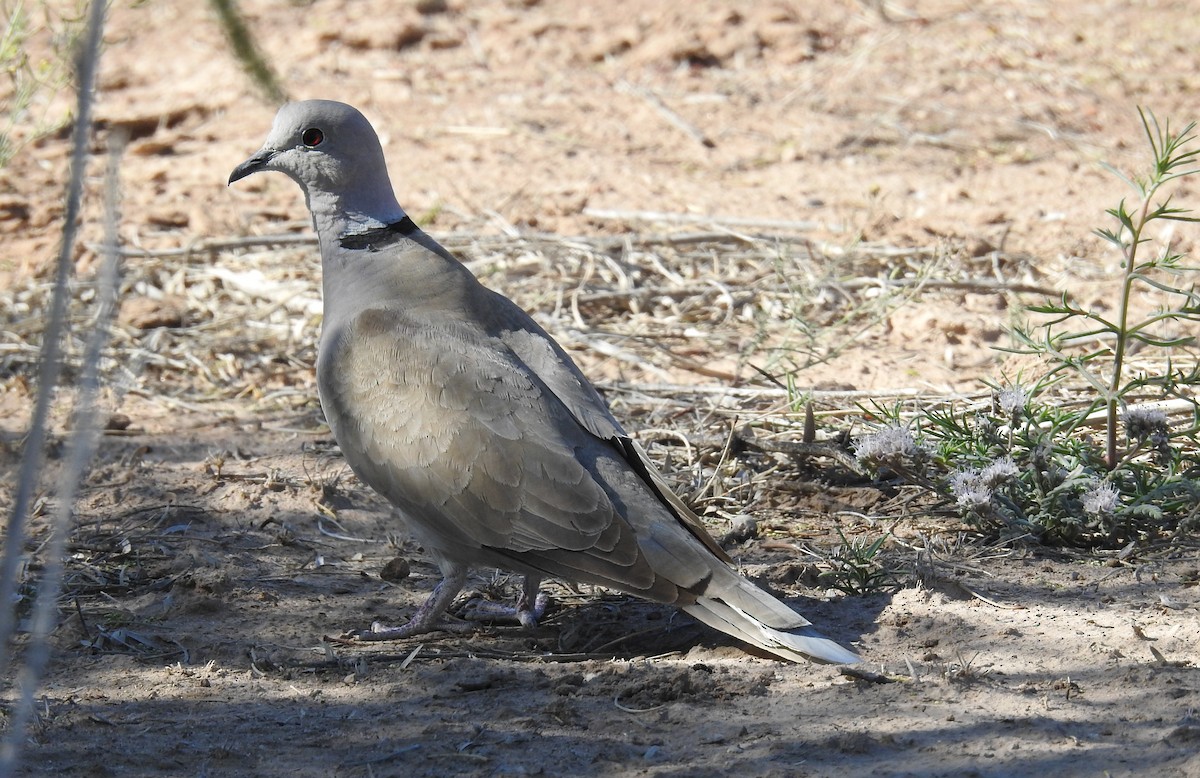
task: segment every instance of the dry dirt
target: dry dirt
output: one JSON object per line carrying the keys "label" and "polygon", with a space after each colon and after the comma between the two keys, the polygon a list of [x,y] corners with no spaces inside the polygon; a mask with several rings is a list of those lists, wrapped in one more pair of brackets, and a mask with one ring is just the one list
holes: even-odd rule
{"label": "dry dirt", "polygon": [[[293,97],[334,97],[357,104],[383,133],[392,177],[409,212],[560,337],[722,534],[738,512],[760,515],[759,534],[728,546],[739,562],[867,660],[862,673],[760,660],[669,610],[599,592],[554,588],[556,610],[533,632],[504,627],[361,648],[324,642],[344,629],[404,618],[437,579],[386,507],[344,470],[319,416],[312,376],[319,271],[310,245],[171,250],[308,228],[298,189],[281,176],[258,176],[227,190],[227,173],[260,145],[273,115],[231,58],[206,2],[115,3],[108,20],[76,301],[82,307],[96,263],[103,153],[119,129],[132,137],[122,164],[122,236],[129,255],[105,408],[113,425],[82,492],[55,656],[25,749],[25,775],[516,776],[1200,775],[1197,554],[1185,546],[1067,554],[1016,542],[988,544],[948,518],[927,515],[904,489],[881,492],[824,463],[721,451],[730,429],[751,417],[786,437],[800,426],[783,393],[761,377],[796,366],[801,387],[817,387],[823,430],[846,429],[846,416],[869,397],[981,395],[982,382],[1023,367],[991,350],[1030,289],[1069,290],[1105,307],[1117,261],[1089,232],[1124,192],[1100,161],[1128,171],[1147,158],[1135,105],[1182,123],[1196,117],[1200,80],[1200,9],[1192,2],[668,2],[243,0],[241,7]],[[33,123],[63,114],[72,95],[43,92],[12,133],[26,145],[0,176],[0,271],[8,303],[1,340],[0,501],[7,515],[20,440],[28,422],[46,281],[59,238],[67,133],[32,138]],[[837,539],[833,526],[866,541],[894,529],[884,560],[897,587],[857,597],[811,587]],[[512,595],[514,581],[484,572],[471,585],[486,596]],[[54,493],[48,476],[30,554],[36,561]],[[53,40],[41,32],[27,43],[34,56],[50,56]],[[1176,249],[1194,252],[1195,230],[1178,230]],[[62,409],[54,417],[55,453],[68,432]],[[412,574],[380,579],[389,560]]]}

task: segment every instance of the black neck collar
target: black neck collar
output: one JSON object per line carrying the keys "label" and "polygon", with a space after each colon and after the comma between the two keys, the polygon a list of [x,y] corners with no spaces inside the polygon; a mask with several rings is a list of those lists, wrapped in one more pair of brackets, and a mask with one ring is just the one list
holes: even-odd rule
{"label": "black neck collar", "polygon": [[341,247],[349,250],[364,250],[375,252],[402,239],[408,238],[420,228],[406,215],[402,219],[382,227],[372,229],[359,233],[348,234],[341,237],[339,241]]}

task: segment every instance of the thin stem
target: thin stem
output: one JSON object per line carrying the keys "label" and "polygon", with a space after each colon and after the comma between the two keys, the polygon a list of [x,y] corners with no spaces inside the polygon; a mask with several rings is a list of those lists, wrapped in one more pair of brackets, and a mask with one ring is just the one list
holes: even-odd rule
{"label": "thin stem", "polygon": [[[62,368],[61,333],[66,319],[69,294],[68,286],[78,220],[83,198],[83,182],[89,146],[95,81],[107,2],[93,0],[89,11],[87,33],[76,61],[77,103],[63,230],[51,307],[44,336],[37,401],[24,447],[0,570],[0,677],[4,677],[12,660],[17,568],[23,551],[30,497],[43,461],[48,412]],[[15,673],[18,698],[13,707],[6,734],[0,746],[0,776],[15,775],[29,720],[33,714],[33,698],[47,654],[42,651],[40,656],[31,656],[19,673]],[[65,520],[57,525],[59,541],[50,543],[47,562],[37,599],[45,604],[34,630],[49,633],[53,603],[54,584],[46,582],[55,576],[62,562],[61,553],[65,524]],[[65,518],[69,517],[70,499],[60,493]]]}
{"label": "thin stem", "polygon": [[1130,300],[1133,284],[1136,279],[1135,264],[1138,247],[1141,241],[1141,232],[1146,223],[1151,201],[1158,185],[1156,180],[1146,189],[1136,218],[1129,221],[1130,239],[1125,255],[1125,271],[1122,284],[1118,325],[1115,330],[1114,360],[1107,400],[1107,436],[1106,465],[1111,472],[1119,463],[1117,448],[1119,399],[1124,359],[1130,335],[1128,324],[1130,312]]}
{"label": "thin stem", "polygon": [[[11,643],[16,623],[16,598],[19,568],[22,563],[29,510],[43,461],[49,413],[62,367],[62,334],[66,326],[70,294],[69,281],[73,264],[72,260],[82,203],[92,110],[93,86],[98,58],[105,3],[97,0],[91,6],[88,32],[77,62],[77,105],[72,138],[72,153],[64,207],[62,241],[60,245],[50,306],[47,312],[38,372],[38,388],[28,432],[23,445],[21,465],[15,479],[15,485],[0,565],[0,678],[6,677],[13,650]],[[5,764],[15,764],[15,754],[9,759],[9,749],[0,752],[0,769]]]}

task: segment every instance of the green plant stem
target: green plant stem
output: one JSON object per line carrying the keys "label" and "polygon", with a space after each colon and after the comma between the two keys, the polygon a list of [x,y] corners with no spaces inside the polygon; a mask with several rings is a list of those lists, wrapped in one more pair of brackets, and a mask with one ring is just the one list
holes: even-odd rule
{"label": "green plant stem", "polygon": [[1157,189],[1157,183],[1152,183],[1145,192],[1136,219],[1130,222],[1131,238],[1125,253],[1125,268],[1120,301],[1119,322],[1115,332],[1114,360],[1107,400],[1107,436],[1106,465],[1109,471],[1115,470],[1118,463],[1117,443],[1119,422],[1118,411],[1124,359],[1130,334],[1128,323],[1132,288],[1137,276],[1135,271],[1137,251],[1141,241],[1140,234],[1145,225],[1151,201]]}
{"label": "green plant stem", "polygon": [[210,0],[215,10],[235,55],[254,83],[273,104],[280,104],[287,101],[288,96],[271,66],[261,53],[234,0]]}

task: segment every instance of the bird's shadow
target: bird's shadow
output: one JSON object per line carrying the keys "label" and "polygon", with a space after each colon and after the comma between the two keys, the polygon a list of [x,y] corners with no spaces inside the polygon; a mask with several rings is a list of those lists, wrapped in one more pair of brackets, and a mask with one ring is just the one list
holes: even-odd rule
{"label": "bird's shadow", "polygon": [[[452,652],[463,650],[478,656],[562,662],[686,655],[692,658],[707,651],[722,656],[740,652],[770,659],[776,658],[705,626],[677,608],[618,593],[579,594],[564,588],[554,592],[548,610],[534,629],[514,624],[483,623],[471,634],[438,633],[420,637],[424,644]],[[877,616],[891,601],[890,593],[865,596],[844,596],[832,600],[804,597],[788,597],[783,600],[810,620],[820,633],[857,651],[856,641],[872,630]],[[493,584],[483,590],[471,590],[458,600],[462,603],[481,596],[495,597],[510,587]],[[391,650],[380,648],[382,653],[403,659],[404,651],[394,653],[395,643]]]}

